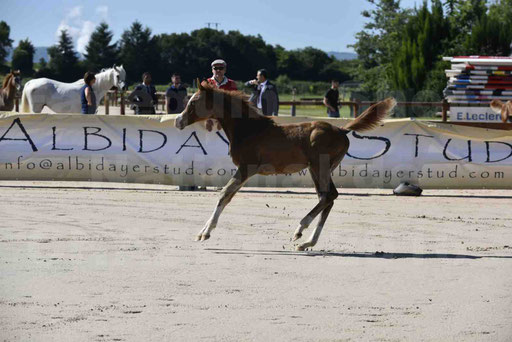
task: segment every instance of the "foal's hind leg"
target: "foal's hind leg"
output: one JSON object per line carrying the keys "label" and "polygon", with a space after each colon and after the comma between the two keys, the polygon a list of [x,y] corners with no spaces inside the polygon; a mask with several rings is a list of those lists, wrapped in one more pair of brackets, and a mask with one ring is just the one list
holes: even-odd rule
{"label": "foal's hind leg", "polygon": [[322,193],[321,197],[325,199],[328,203],[326,207],[322,210],[320,219],[315,229],[309,239],[309,240],[298,246],[297,249],[299,251],[303,251],[309,247],[313,247],[317,242],[322,230],[326,220],[334,204],[334,200],[338,197],[338,193],[332,180],[330,182],[330,190],[326,193]]}
{"label": "foal's hind leg", "polygon": [[238,169],[235,175],[230,180],[226,185],[221,192],[221,197],[218,202],[216,207],[212,215],[204,227],[197,236],[196,241],[203,241],[209,239],[211,232],[216,226],[219,218],[225,206],[229,203],[236,193],[245,183],[252,174],[249,175],[247,171]]}
{"label": "foal's hind leg", "polygon": [[332,181],[330,173],[331,171],[331,165],[328,159],[322,161],[317,165],[311,166],[309,170],[313,179],[318,196],[319,202],[300,222],[300,226],[296,229],[293,240],[294,241],[302,237],[303,230],[307,228],[314,219],[319,214],[332,203],[338,194]]}
{"label": "foal's hind leg", "polygon": [[309,168],[318,196],[319,202],[300,222],[299,225],[295,231],[292,241],[296,241],[302,237],[302,232],[309,227],[310,224],[321,211],[325,203],[323,203],[322,198],[320,192],[320,186],[318,182],[318,176],[315,169]]}

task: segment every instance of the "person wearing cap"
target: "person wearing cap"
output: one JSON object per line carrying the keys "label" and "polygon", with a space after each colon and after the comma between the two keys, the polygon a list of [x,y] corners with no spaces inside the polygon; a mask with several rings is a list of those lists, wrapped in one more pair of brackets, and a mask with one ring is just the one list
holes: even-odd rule
{"label": "person wearing cap", "polygon": [[221,59],[216,59],[211,64],[213,74],[211,78],[207,79],[207,82],[211,85],[217,88],[230,91],[236,91],[237,87],[236,82],[230,79],[225,76],[227,65],[225,61]]}
{"label": "person wearing cap", "polygon": [[[207,79],[207,83],[216,88],[217,88],[229,91],[238,91],[237,87],[236,82],[230,79],[225,76],[227,64],[224,60],[220,59],[215,59],[211,64],[213,76]],[[214,125],[214,120],[208,119],[206,123],[206,129],[211,132]],[[221,128],[219,123],[217,121],[217,129],[220,130]]]}

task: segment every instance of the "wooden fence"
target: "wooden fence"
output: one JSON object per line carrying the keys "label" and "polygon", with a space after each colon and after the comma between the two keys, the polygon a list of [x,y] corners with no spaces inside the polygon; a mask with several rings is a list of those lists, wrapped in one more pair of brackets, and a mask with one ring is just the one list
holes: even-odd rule
{"label": "wooden fence", "polygon": [[[104,99],[105,114],[109,115],[109,108],[110,104],[116,106],[120,105],[120,111],[121,115],[125,115],[125,98],[129,96],[130,91],[124,92],[119,92],[115,90],[107,93]],[[441,102],[398,102],[396,106],[413,107],[436,107],[440,109],[442,114],[442,121],[447,121],[447,115],[450,105],[445,99]],[[283,101],[278,102],[281,105],[287,105],[291,106],[291,115],[295,116],[297,106],[324,106],[322,99],[309,99],[307,100]],[[339,104],[343,106],[348,106],[352,108],[353,117],[357,117],[360,113],[363,107],[370,106],[376,103],[376,101],[340,101]],[[165,104],[165,92],[157,92],[158,104],[164,112],[166,111]]]}
{"label": "wooden fence", "polygon": [[[116,90],[107,92],[103,100],[105,109],[105,114],[109,116],[110,105],[116,106],[120,106],[120,114],[125,116],[126,110],[126,98],[131,92],[123,92]],[[396,106],[411,107],[438,107],[441,111],[441,118],[443,122],[446,122],[448,118],[447,113],[450,108],[450,104],[445,99],[441,102],[398,102]],[[279,105],[287,105],[291,106],[291,115],[295,116],[297,106],[324,106],[324,105],[321,99],[309,99],[307,100],[281,101],[280,100]],[[369,106],[376,103],[375,101],[340,101],[339,104],[343,106],[348,106],[352,108],[353,117],[357,117],[360,113],[362,108]],[[162,111],[166,112],[165,103],[165,92],[157,92],[158,102],[158,106],[161,106]],[[16,97],[15,102],[15,111],[19,113],[19,97]]]}

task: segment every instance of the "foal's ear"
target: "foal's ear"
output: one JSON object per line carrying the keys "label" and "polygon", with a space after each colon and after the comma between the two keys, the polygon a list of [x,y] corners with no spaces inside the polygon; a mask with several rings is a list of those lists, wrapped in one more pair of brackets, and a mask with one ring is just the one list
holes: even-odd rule
{"label": "foal's ear", "polygon": [[196,82],[198,86],[198,89],[201,91],[205,89],[201,82],[199,78],[196,78]]}

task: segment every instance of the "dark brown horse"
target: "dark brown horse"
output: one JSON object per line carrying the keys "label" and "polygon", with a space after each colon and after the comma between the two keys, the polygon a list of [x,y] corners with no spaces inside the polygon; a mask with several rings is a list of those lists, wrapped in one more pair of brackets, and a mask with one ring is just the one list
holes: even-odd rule
{"label": "dark brown horse", "polygon": [[348,132],[369,130],[377,126],[397,102],[393,99],[389,98],[372,106],[357,118],[342,128],[334,126],[327,122],[319,121],[282,125],[278,124],[268,117],[261,115],[255,106],[245,100],[243,94],[215,89],[200,83],[199,91],[192,96],[183,112],[176,117],[175,126],[180,129],[199,121],[214,118],[219,121],[230,142],[229,151],[232,159],[238,170],[224,188],[213,214],[199,234],[196,240],[207,240],[217,224],[220,214],[236,193],[252,175],[287,174],[297,172],[305,168],[309,168],[320,201],[301,221],[294,235],[294,240],[301,238],[303,230],[307,228],[316,217],[321,214],[318,224],[308,241],[298,245],[297,250],[303,250],[316,244],[322,229],[336,198],[338,193],[331,177],[331,172],[342,160],[349,148]]}
{"label": "dark brown horse", "polygon": [[2,88],[0,90],[0,111],[12,111],[14,107],[14,101],[17,91],[21,89],[20,71],[19,70],[15,71],[11,71],[4,79]]}

